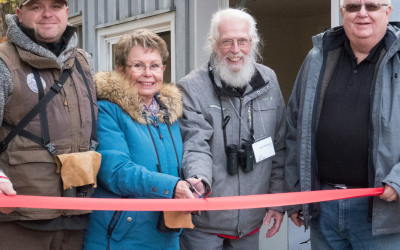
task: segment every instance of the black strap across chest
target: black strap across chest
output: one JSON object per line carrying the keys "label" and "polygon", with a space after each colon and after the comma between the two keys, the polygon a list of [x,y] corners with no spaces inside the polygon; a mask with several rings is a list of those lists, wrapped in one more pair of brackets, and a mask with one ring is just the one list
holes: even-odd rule
{"label": "black strap across chest", "polygon": [[[34,107],[17,125],[8,124],[4,121],[2,125],[11,130],[11,131],[4,140],[0,142],[0,154],[2,154],[7,148],[10,142],[18,135],[19,135],[36,143],[44,146],[53,157],[57,156],[57,150],[51,142],[46,108],[47,104],[58,94],[67,80],[71,75],[73,70],[70,68],[64,70],[58,81],[56,80],[54,84],[46,95],[44,93],[44,89],[39,72],[36,68],[32,67],[32,71],[38,88],[39,98],[39,102]],[[92,123],[92,128],[90,144],[90,151],[94,151],[98,145],[97,130],[93,101],[89,85],[82,68],[77,58],[75,58],[75,65],[78,71],[81,75],[87,88],[91,109]],[[39,114],[40,118],[42,137],[41,138],[23,129]]]}
{"label": "black strap across chest", "polygon": [[[160,95],[158,92],[154,97],[158,104],[159,104],[160,108],[164,113],[164,121],[166,124],[172,141],[177,161],[178,166],[177,167],[177,172],[179,177],[182,178],[182,176],[179,158],[174,140],[170,127],[170,119],[168,110],[164,103],[160,100]],[[143,111],[142,115],[146,122],[146,124],[156,152],[158,162],[157,167],[158,172],[162,174],[161,165],[161,164],[158,152],[153,135],[152,134],[148,123],[147,122],[147,116],[146,112]]]}
{"label": "black strap across chest", "polygon": [[[212,71],[212,68],[210,63],[208,63],[208,71],[209,77],[211,81],[215,92],[219,101],[220,105],[221,114],[224,143],[225,151],[226,153],[227,147],[227,142],[226,127],[230,120],[230,116],[229,115],[225,117],[223,111],[222,101],[221,98],[222,94],[222,90],[218,87],[215,81],[214,75]],[[254,136],[254,132],[253,107],[253,100],[251,100],[251,116],[252,118],[250,130],[251,138],[255,137]]]}

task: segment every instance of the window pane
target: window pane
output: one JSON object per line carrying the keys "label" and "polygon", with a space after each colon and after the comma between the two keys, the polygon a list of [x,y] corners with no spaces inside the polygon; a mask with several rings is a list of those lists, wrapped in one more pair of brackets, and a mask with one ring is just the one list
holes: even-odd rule
{"label": "window pane", "polygon": [[116,44],[112,44],[112,70],[116,70],[115,65],[115,56]]}
{"label": "window pane", "polygon": [[83,49],[83,32],[82,25],[76,26],[77,28],[78,44],[78,46],[76,47]]}
{"label": "window pane", "polygon": [[159,33],[157,34],[166,42],[169,54],[169,56],[167,60],[166,68],[164,74],[164,78],[163,78],[165,83],[170,83],[171,81],[171,32],[169,31],[165,32]]}

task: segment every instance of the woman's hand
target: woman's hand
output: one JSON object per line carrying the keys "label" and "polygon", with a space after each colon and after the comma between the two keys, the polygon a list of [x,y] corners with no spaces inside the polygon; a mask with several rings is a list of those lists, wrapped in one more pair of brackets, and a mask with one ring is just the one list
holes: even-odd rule
{"label": "woman's hand", "polygon": [[189,190],[190,184],[185,181],[178,181],[178,182],[175,189],[175,198],[181,199],[184,198],[195,198],[193,194],[190,190],[190,188]]}
{"label": "woman's hand", "polygon": [[[175,189],[175,198],[181,199],[184,198],[195,198],[194,193],[191,192],[189,188],[190,186],[190,184],[188,182],[184,181],[178,181],[178,182]],[[193,213],[197,213],[197,211],[182,211],[182,213],[187,214]],[[187,179],[193,184],[192,180],[197,180],[193,178],[189,178],[191,179]],[[196,183],[197,185],[197,182]]]}

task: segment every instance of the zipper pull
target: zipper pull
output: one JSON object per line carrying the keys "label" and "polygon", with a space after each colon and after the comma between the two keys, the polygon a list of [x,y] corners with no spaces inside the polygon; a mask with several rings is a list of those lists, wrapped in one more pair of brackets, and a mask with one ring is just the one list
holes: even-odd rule
{"label": "zipper pull", "polygon": [[159,136],[161,140],[163,140],[163,136],[162,136],[160,128],[158,124],[157,125],[157,121],[155,118],[154,123],[154,125],[157,129],[159,132]]}
{"label": "zipper pull", "polygon": [[240,102],[239,111],[241,115],[241,113],[243,103],[244,97],[240,97]]}
{"label": "zipper pull", "polygon": [[252,123],[251,116],[251,107],[252,106],[248,105],[248,124],[250,129],[251,127],[251,121]]}

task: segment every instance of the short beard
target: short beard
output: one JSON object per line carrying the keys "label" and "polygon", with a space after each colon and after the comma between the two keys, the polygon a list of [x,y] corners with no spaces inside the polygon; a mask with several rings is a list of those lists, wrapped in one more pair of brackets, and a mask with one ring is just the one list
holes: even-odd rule
{"label": "short beard", "polygon": [[255,54],[252,50],[249,55],[245,56],[244,54],[237,54],[242,57],[244,61],[243,65],[238,66],[234,65],[235,66],[228,65],[226,58],[230,55],[228,54],[220,60],[220,56],[218,52],[214,52],[212,56],[212,68],[214,69],[215,73],[219,75],[222,81],[223,81],[228,85],[235,88],[241,88],[249,84],[256,71],[255,67],[256,63],[256,58]]}

